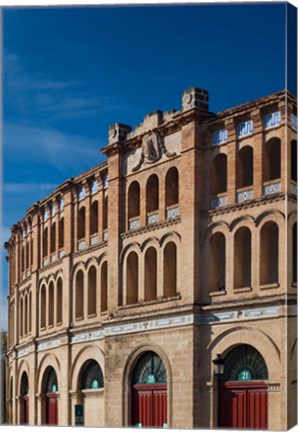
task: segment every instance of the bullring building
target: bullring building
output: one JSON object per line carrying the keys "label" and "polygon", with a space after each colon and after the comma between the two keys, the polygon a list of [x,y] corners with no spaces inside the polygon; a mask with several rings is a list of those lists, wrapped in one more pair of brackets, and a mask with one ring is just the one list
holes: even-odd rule
{"label": "bullring building", "polygon": [[7,385],[6,404],[10,424],[49,425],[75,425],[115,427],[214,428],[287,429],[296,423],[296,306],[297,272],[296,256],[297,138],[296,99],[285,90],[216,114],[209,111],[208,91],[193,87],[183,93],[181,111],[152,112],[133,130],[130,126],[118,123],[109,128],[107,146],[101,149],[107,161],[63,183],[48,196],[32,205],[21,220],[11,227],[11,239],[5,244],[9,266],[9,342],[6,373]]}

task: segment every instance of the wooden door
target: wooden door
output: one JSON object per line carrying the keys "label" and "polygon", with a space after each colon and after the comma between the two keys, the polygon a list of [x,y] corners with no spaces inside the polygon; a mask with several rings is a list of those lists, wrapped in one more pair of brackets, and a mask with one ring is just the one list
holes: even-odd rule
{"label": "wooden door", "polygon": [[220,414],[220,426],[223,427],[238,429],[268,429],[268,406],[267,385],[249,382],[244,384],[234,383],[225,383],[221,389]]}
{"label": "wooden door", "polygon": [[164,384],[145,384],[143,385],[134,385],[132,391],[132,426],[147,427],[157,427],[162,428],[165,423],[167,423],[167,386]]}
{"label": "wooden door", "polygon": [[29,398],[28,396],[25,396],[21,397],[21,424],[26,425],[30,424],[29,423]]}
{"label": "wooden door", "polygon": [[46,420],[46,424],[51,425],[58,425],[58,399],[56,394],[47,394],[46,397],[47,405],[46,410],[47,416]]}
{"label": "wooden door", "polygon": [[30,397],[26,396],[24,398],[24,424],[29,425],[29,398]]}

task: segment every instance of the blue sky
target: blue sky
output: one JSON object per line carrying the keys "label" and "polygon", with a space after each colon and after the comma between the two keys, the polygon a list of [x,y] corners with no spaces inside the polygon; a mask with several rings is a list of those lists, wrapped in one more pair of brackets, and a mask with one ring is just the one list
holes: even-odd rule
{"label": "blue sky", "polygon": [[[55,186],[104,160],[98,150],[107,143],[107,129],[110,124],[120,122],[135,126],[150,112],[157,110],[180,109],[182,91],[194,85],[210,91],[210,110],[216,112],[285,88],[285,3],[262,4],[123,7],[40,8],[6,9],[3,15],[3,101],[4,105],[3,162],[3,241],[8,239],[10,226],[23,217],[27,208],[53,190]],[[3,287],[7,286],[7,266],[3,259]]]}

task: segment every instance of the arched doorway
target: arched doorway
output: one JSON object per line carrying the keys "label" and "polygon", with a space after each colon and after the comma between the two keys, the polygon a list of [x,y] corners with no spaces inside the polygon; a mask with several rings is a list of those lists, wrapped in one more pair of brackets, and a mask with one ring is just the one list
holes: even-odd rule
{"label": "arched doorway", "polygon": [[29,423],[29,388],[28,377],[26,372],[23,372],[21,380],[20,399],[20,423],[23,425],[28,425]]}
{"label": "arched doorway", "polygon": [[255,348],[250,345],[240,345],[232,350],[225,358],[223,382],[220,389],[219,418],[219,426],[224,428],[247,429],[268,429],[268,399],[267,395],[268,389],[265,382],[268,378],[268,372],[266,364],[262,356]]}
{"label": "arched doorway", "polygon": [[43,390],[45,397],[45,425],[58,425],[58,383],[57,376],[55,371],[52,367],[48,367],[45,373],[44,382],[44,386]]}
{"label": "arched doorway", "polygon": [[156,353],[150,351],[143,354],[139,359],[133,371],[131,383],[132,387],[131,398],[131,405],[132,409],[131,416],[131,422],[132,426],[145,427],[165,427],[167,423],[167,376],[165,367],[161,359]]}
{"label": "arched doorway", "polygon": [[83,365],[80,372],[78,380],[78,394],[77,403],[81,404],[84,408],[83,409],[84,426],[89,427],[95,426],[100,427],[104,427],[104,408],[105,410],[104,401],[104,378],[102,370],[98,362],[92,359],[88,359]]}

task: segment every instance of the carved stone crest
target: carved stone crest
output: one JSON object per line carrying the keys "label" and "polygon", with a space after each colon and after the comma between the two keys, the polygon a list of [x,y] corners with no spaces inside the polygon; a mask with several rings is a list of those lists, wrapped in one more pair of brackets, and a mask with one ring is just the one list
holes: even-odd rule
{"label": "carved stone crest", "polygon": [[157,161],[161,158],[162,154],[165,154],[168,158],[176,156],[176,153],[169,153],[165,147],[164,142],[162,138],[158,132],[154,132],[150,131],[142,137],[142,150],[141,157],[139,163],[131,170],[134,172],[140,169],[143,164],[151,164]]}

